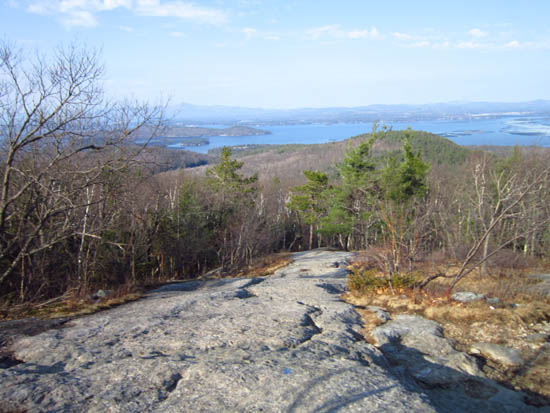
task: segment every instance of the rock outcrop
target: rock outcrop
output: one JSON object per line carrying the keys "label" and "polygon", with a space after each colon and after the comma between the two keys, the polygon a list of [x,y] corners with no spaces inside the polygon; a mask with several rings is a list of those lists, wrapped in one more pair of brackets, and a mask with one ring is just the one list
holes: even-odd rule
{"label": "rock outcrop", "polygon": [[[453,399],[421,384],[433,381],[425,365],[412,374],[395,365],[395,360],[364,340],[360,333],[362,326],[360,317],[352,306],[340,300],[340,293],[345,290],[346,271],[340,263],[350,257],[348,253],[319,250],[296,254],[294,263],[268,278],[195,281],[168,285],[151,292],[143,299],[103,312],[73,320],[60,328],[17,339],[10,345],[13,357],[21,362],[0,370],[0,411],[135,412],[229,411],[240,412],[326,412],[330,411],[415,412],[480,410],[507,412],[506,400],[490,398],[477,399],[475,403],[460,394]],[[473,366],[465,369],[456,365],[445,364],[444,371],[438,366],[448,359],[462,360],[459,352],[453,353],[442,340],[438,327],[430,324],[433,345],[443,352],[440,358],[431,356],[428,367],[438,374],[453,375],[452,370],[477,378],[479,373]],[[396,343],[414,350],[416,360],[426,358],[411,336],[404,334],[401,327],[393,328],[390,320],[376,336],[390,346]],[[412,326],[413,320],[399,319],[406,325]],[[512,408],[519,406],[515,398]]]}
{"label": "rock outcrop", "polygon": [[[411,376],[427,391],[435,406],[445,411],[488,411],[501,412],[538,411],[533,407],[525,406],[523,394],[508,389],[488,379],[480,368],[476,358],[455,349],[453,341],[444,337],[441,325],[437,322],[413,315],[398,315],[395,319],[375,328],[371,333],[377,345],[392,365],[395,371],[400,371],[406,376]],[[511,357],[507,349],[497,346],[480,343],[476,348],[490,349],[502,359]],[[477,354],[482,353],[478,349]]]}
{"label": "rock outcrop", "polygon": [[75,320],[67,327],[20,339],[11,344],[15,357],[22,363],[0,371],[0,410],[127,412],[233,411],[237,412],[368,411],[384,412],[434,411],[427,396],[415,390],[413,382],[406,383],[392,373],[380,351],[362,339],[360,318],[353,308],[339,299],[339,292],[345,289],[346,269],[332,265],[345,260],[350,254],[322,251],[296,254],[294,263],[266,279],[231,279],[170,284],[152,292],[144,299],[107,311]]}
{"label": "rock outcrop", "polygon": [[514,367],[521,366],[524,362],[521,357],[520,352],[516,349],[490,343],[475,343],[471,346],[470,353],[475,354],[479,354],[486,358],[501,364],[506,367]]}

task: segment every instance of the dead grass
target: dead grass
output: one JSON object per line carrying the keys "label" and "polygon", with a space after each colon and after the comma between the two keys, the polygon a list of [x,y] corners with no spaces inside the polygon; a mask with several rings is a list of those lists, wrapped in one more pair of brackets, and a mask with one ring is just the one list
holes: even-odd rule
{"label": "dead grass", "polygon": [[104,310],[112,308],[122,304],[134,301],[143,296],[143,291],[135,291],[137,292],[129,293],[120,297],[108,298],[102,299],[95,302],[91,302],[87,300],[84,300],[72,302],[65,302],[60,305],[53,308],[42,311],[43,316],[39,316],[39,318],[75,317],[91,314]]}
{"label": "dead grass", "polygon": [[[62,296],[45,303],[28,303],[14,307],[7,308],[0,312],[0,320],[12,320],[33,317],[39,319],[49,319],[63,317],[76,317],[91,314],[112,308],[122,304],[134,301],[142,297],[146,290],[159,287],[164,283],[158,283],[142,287],[122,286],[107,297],[96,300],[92,299],[89,292],[82,292],[72,291]],[[288,265],[292,262],[291,253],[285,252],[261,257],[251,266],[241,272],[229,275],[228,277],[247,277],[251,278],[267,276],[272,274],[277,270]]]}
{"label": "dead grass", "polygon": [[[473,343],[484,342],[502,345],[519,350],[525,363],[520,368],[510,369],[487,360],[484,370],[488,376],[510,387],[528,391],[534,399],[533,404],[550,405],[550,298],[538,293],[536,288],[538,281],[527,276],[533,273],[550,273],[548,263],[538,263],[536,267],[522,269],[514,268],[492,268],[488,275],[482,275],[478,270],[458,284],[454,291],[470,291],[483,294],[487,297],[498,298],[498,303],[482,300],[470,303],[459,303],[450,299],[450,279],[437,279],[424,291],[413,289],[400,289],[393,292],[388,288],[377,288],[369,291],[351,292],[344,294],[343,298],[356,306],[364,321],[364,335],[367,341],[373,342],[369,332],[381,323],[372,311],[365,310],[366,306],[372,305],[384,308],[393,316],[404,313],[420,315],[438,322],[443,326],[446,337],[455,340],[457,349],[468,352]],[[436,263],[431,262],[418,264],[413,277],[419,279],[446,268],[452,271],[452,267],[447,263]],[[353,263],[356,271],[368,259]]]}
{"label": "dead grass", "polygon": [[115,307],[119,305],[139,299],[144,293],[144,289],[127,286],[121,286],[109,296],[95,300],[91,298],[90,294],[80,293],[67,294],[54,300],[49,303],[30,303],[5,311],[2,318],[4,320],[12,320],[26,318],[49,319],[63,317],[76,317],[90,314]]}
{"label": "dead grass", "polygon": [[241,271],[240,272],[229,275],[229,277],[240,277],[253,278],[271,275],[279,269],[287,266],[292,263],[291,252],[283,252],[281,253],[275,253],[260,258],[255,261],[253,265],[249,266]]}

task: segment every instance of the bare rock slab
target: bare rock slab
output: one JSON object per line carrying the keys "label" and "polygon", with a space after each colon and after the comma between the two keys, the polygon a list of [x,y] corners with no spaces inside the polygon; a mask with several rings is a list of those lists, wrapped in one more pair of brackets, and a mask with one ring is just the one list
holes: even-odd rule
{"label": "bare rock slab", "polygon": [[410,374],[418,380],[430,386],[439,385],[449,385],[463,380],[467,377],[484,377],[483,373],[478,367],[474,358],[454,349],[450,340],[444,338],[442,326],[437,322],[413,315],[399,315],[394,320],[374,329],[372,333],[377,345],[390,360],[405,367]]}
{"label": "bare rock slab", "polygon": [[535,407],[526,405],[522,395],[505,388],[487,378],[480,368],[475,358],[455,349],[453,341],[445,338],[440,323],[415,315],[398,315],[393,320],[374,329],[371,333],[377,345],[396,370],[401,369],[404,374],[412,376],[416,382],[428,389],[427,393],[435,406],[445,411],[465,411],[516,412],[538,411]]}
{"label": "bare rock slab", "polygon": [[[515,392],[506,393],[482,376],[470,356],[455,351],[442,334],[441,325],[419,317],[401,316],[385,324],[376,333],[381,349],[366,342],[360,334],[363,328],[360,316],[353,307],[340,299],[339,292],[345,291],[347,275],[344,263],[352,254],[320,250],[294,254],[294,262],[266,279],[228,279],[170,284],[151,292],[143,299],[103,312],[80,318],[33,336],[20,336],[12,341],[10,351],[20,363],[0,368],[0,411],[57,412],[291,412],[443,412],[482,411],[487,412],[530,411],[530,407],[520,403]],[[468,388],[472,397],[465,397],[455,389],[458,385]]]}
{"label": "bare rock slab", "polygon": [[319,250],[295,255],[293,264],[264,279],[231,279],[171,284],[152,292],[139,301],[75,320],[62,328],[15,340],[11,348],[16,358],[22,363],[0,370],[0,411],[63,412],[183,412],[194,411],[217,412],[297,412],[366,411],[387,412],[436,411],[427,395],[413,383],[395,374],[380,351],[363,340],[359,333],[362,327],[360,316],[351,306],[341,301],[337,292],[345,290],[347,273],[343,265],[334,266],[334,262],[344,262],[351,254]]}

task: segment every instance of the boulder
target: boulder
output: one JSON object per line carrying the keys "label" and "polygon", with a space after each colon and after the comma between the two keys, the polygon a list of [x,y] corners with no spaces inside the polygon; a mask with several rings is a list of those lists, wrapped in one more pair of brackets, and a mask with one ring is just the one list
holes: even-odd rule
{"label": "boulder", "polygon": [[98,291],[93,294],[92,295],[92,299],[94,299],[96,300],[108,297],[112,292],[111,290],[107,290],[99,289]]}
{"label": "boulder", "polygon": [[527,291],[534,294],[544,297],[550,297],[550,274],[531,274],[528,276],[532,279],[541,281],[541,282],[528,286]]}
{"label": "boulder", "polygon": [[455,301],[465,303],[477,301],[484,299],[486,297],[482,294],[480,294],[472,292],[457,292],[451,295],[451,299]]}
{"label": "boulder", "polygon": [[381,322],[384,323],[391,320],[391,317],[388,311],[380,307],[376,306],[366,306],[365,309],[374,313]]}
{"label": "boulder", "polygon": [[478,367],[475,359],[454,349],[452,342],[443,336],[443,329],[439,323],[419,316],[409,315],[399,315],[394,320],[376,328],[371,332],[376,344],[391,361],[402,366],[416,379],[429,386],[442,385],[448,385],[466,380],[469,376],[484,377],[483,373]]}
{"label": "boulder", "polygon": [[531,274],[530,273],[529,278],[540,280],[543,281],[550,282],[550,274]]}
{"label": "boulder", "polygon": [[480,369],[476,358],[456,350],[453,345],[454,341],[444,338],[442,326],[434,321],[413,315],[400,315],[385,324],[375,328],[371,333],[380,349],[397,371],[410,376],[425,389],[436,407],[441,411],[458,412],[467,411],[515,412],[538,411],[524,403],[524,395],[510,390],[488,379]]}
{"label": "boulder", "polygon": [[487,343],[474,343],[470,348],[470,353],[473,354],[480,355],[486,358],[499,363],[507,367],[515,367],[523,364],[523,360],[519,351],[515,349],[495,344]]}
{"label": "boulder", "polygon": [[525,339],[527,342],[534,343],[545,343],[549,341],[550,341],[550,334],[546,333],[534,333],[526,336]]}

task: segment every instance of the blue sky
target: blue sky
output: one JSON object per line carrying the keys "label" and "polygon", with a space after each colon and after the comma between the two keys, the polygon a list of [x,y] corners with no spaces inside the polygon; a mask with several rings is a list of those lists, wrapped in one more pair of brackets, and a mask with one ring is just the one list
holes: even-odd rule
{"label": "blue sky", "polygon": [[215,0],[190,2],[182,0],[0,0],[0,36],[25,48],[48,52],[61,43],[76,41],[100,50],[106,67],[105,88],[109,95],[150,100],[170,96],[173,103],[185,102],[204,105],[226,105],[274,108],[356,106],[380,103],[426,103],[456,101],[520,101],[550,98],[550,2],[546,0],[500,1],[363,1],[305,0],[301,1],[269,0]]}

